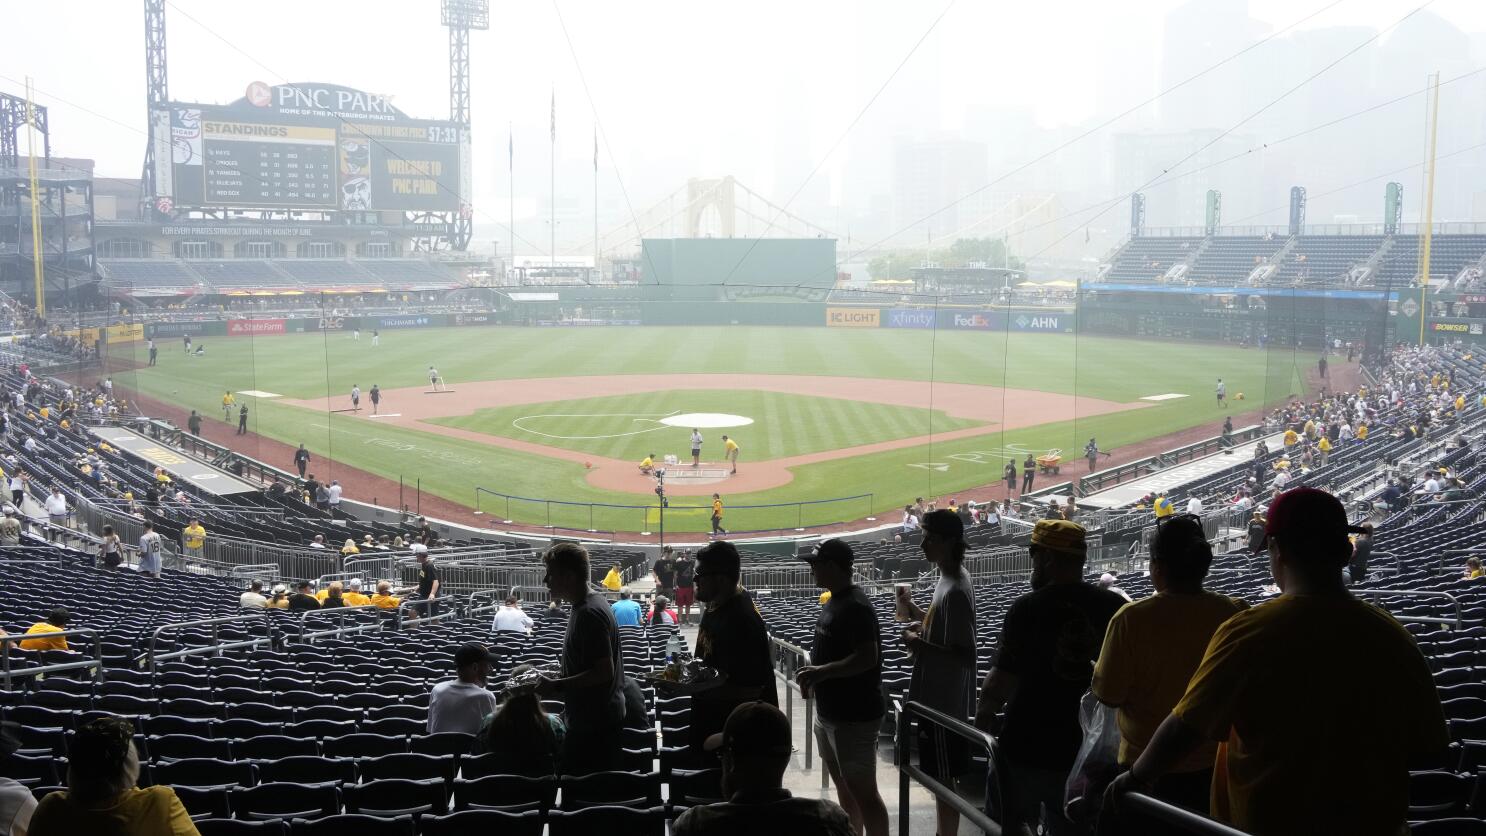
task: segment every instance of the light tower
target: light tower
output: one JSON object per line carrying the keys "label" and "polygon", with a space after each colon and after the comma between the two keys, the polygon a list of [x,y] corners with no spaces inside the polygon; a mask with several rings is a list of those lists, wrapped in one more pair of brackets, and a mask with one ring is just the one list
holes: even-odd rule
{"label": "light tower", "polygon": [[142,200],[150,205],[155,212],[168,213],[170,206],[155,205],[156,190],[155,171],[155,130],[157,110],[163,108],[169,100],[168,87],[165,17],[165,0],[144,0],[147,89],[147,143],[142,174]]}
{"label": "light tower", "polygon": [[[450,118],[463,131],[468,131],[470,126],[470,85],[469,30],[487,30],[489,26],[489,0],[442,0],[441,21],[449,30]],[[454,233],[451,241],[452,249],[462,251],[467,248],[472,234],[472,217],[469,204],[460,205],[456,215]]]}

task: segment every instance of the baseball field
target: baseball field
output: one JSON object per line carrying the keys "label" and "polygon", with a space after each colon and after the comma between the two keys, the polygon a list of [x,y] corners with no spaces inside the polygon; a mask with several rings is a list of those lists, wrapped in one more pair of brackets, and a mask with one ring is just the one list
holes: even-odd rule
{"label": "baseball field", "polygon": [[[639,472],[638,462],[651,453],[666,471],[667,527],[674,531],[706,531],[714,491],[726,502],[725,525],[734,532],[782,529],[883,516],[917,497],[943,497],[1001,481],[1005,460],[1062,449],[1063,477],[1088,472],[1080,453],[1090,436],[1109,451],[1201,426],[1216,435],[1225,413],[1214,401],[1215,381],[1223,377],[1234,413],[1281,401],[1304,387],[1302,372],[1315,364],[1312,353],[1054,334],[764,327],[636,327],[554,328],[467,327],[383,331],[376,347],[367,333],[330,332],[210,339],[204,356],[186,355],[179,340],[160,340],[158,365],[147,366],[144,342],[133,344],[137,369],[114,374],[115,383],[153,405],[200,411],[214,437],[254,456],[268,442],[307,446],[321,479],[351,467],[516,523],[623,532],[647,531],[657,525],[655,479]],[[227,434],[221,400],[226,392],[249,407],[249,436]],[[740,445],[736,474],[724,459],[723,434]],[[701,468],[691,468],[692,429],[702,433]],[[261,452],[275,466],[293,469],[283,449]],[[435,367],[447,392],[431,388],[428,367]],[[374,415],[369,394],[375,384],[382,395]],[[352,411],[352,386],[361,389],[360,409]]]}

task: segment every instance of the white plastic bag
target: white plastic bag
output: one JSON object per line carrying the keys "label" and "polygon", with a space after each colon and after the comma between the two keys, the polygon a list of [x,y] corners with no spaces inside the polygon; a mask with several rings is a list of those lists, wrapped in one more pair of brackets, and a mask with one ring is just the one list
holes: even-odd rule
{"label": "white plastic bag", "polygon": [[1082,698],[1080,706],[1080,723],[1083,730],[1083,740],[1065,784],[1065,813],[1069,820],[1076,822],[1092,822],[1097,818],[1105,788],[1119,773],[1118,754],[1121,737],[1116,717],[1116,709],[1103,705],[1091,691]]}

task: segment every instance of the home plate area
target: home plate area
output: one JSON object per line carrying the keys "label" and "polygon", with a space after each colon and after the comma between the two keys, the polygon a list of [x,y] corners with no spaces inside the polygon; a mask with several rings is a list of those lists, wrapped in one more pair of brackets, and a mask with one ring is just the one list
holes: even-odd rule
{"label": "home plate area", "polygon": [[686,463],[674,465],[667,465],[656,472],[663,473],[664,482],[668,485],[702,485],[719,483],[727,480],[731,474],[731,468],[727,466],[717,466],[704,463],[699,467],[693,467]]}

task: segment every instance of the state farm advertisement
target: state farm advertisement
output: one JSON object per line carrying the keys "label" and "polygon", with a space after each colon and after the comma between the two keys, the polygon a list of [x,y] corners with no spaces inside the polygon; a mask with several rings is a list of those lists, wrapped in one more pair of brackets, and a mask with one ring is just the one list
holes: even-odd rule
{"label": "state farm advertisement", "polygon": [[286,330],[286,319],[263,319],[261,320],[231,320],[227,323],[229,336],[252,335],[263,335],[284,334]]}

